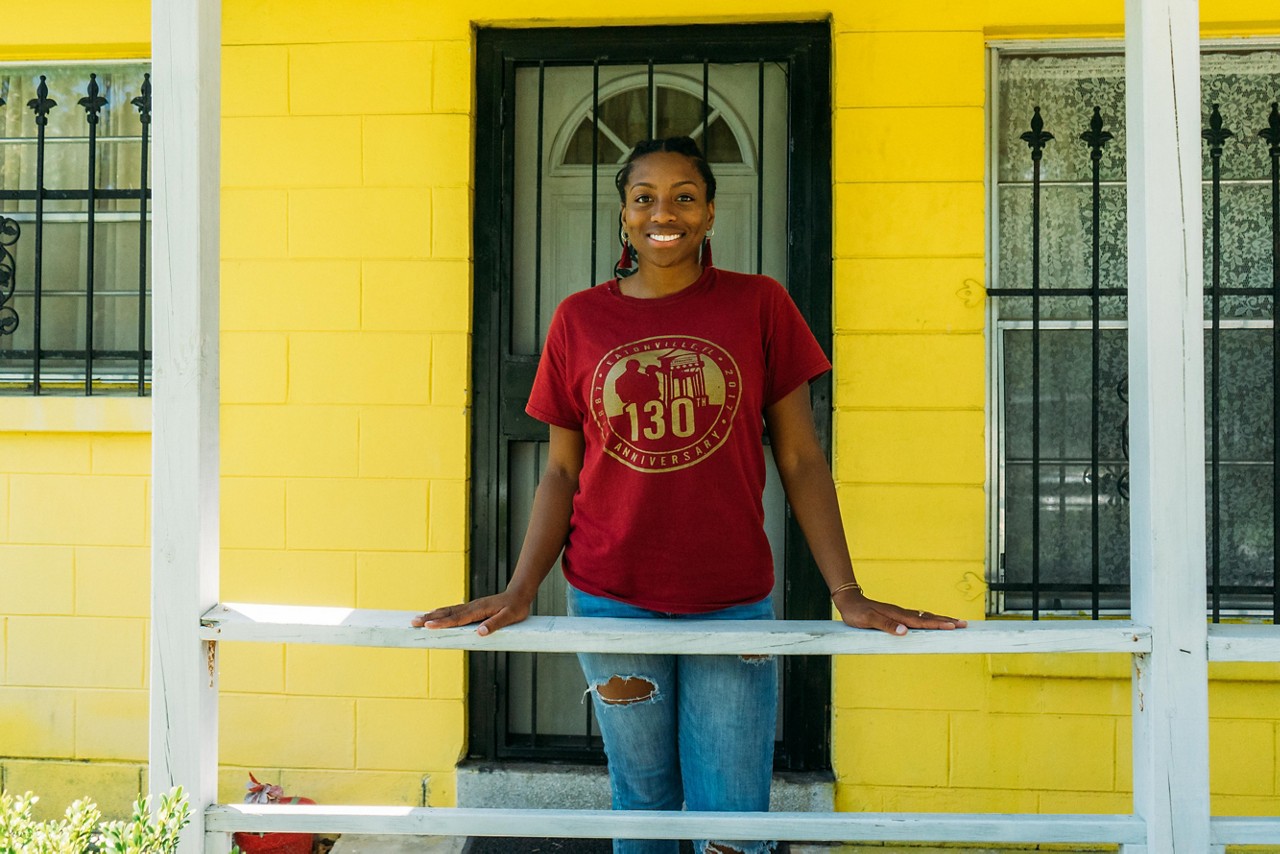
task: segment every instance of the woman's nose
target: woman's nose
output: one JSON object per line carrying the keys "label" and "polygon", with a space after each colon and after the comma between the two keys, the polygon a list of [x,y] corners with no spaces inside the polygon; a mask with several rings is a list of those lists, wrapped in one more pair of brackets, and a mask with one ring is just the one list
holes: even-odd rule
{"label": "woman's nose", "polygon": [[674,214],[669,203],[663,200],[659,199],[654,204],[651,210],[651,219],[655,221],[669,221],[674,218]]}

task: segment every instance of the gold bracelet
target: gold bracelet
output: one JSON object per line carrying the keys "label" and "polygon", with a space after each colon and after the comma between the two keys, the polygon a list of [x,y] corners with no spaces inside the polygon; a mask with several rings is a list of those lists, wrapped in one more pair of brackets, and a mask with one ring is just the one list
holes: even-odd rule
{"label": "gold bracelet", "polygon": [[838,586],[838,587],[831,591],[830,595],[834,600],[834,596],[846,590],[852,589],[857,590],[859,594],[865,595],[862,586],[855,581],[853,582],[848,582]]}

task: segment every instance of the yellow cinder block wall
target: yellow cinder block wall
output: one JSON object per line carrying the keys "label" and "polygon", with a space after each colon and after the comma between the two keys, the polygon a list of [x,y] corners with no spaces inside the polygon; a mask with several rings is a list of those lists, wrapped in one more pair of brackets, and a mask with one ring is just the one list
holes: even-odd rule
{"label": "yellow cinder block wall", "polygon": [[[474,25],[673,23],[674,18],[642,13],[607,19],[587,0],[558,3],[546,18],[514,0],[379,3],[224,0],[222,256],[222,598],[405,609],[458,600],[466,594]],[[1007,0],[821,5],[710,0],[698,21],[829,20],[833,22],[836,479],[860,576],[876,594],[975,619],[983,616],[985,496],[985,42],[989,38],[1121,35],[1121,2],[1028,5]],[[50,402],[2,398],[0,412],[0,773],[7,788],[42,792],[48,813],[86,793],[118,813],[142,784],[146,742],[148,423],[132,401],[93,401],[91,414],[48,416]],[[1105,657],[842,658],[835,665],[833,753],[839,809],[1080,812],[1129,810],[1128,664]],[[452,805],[454,764],[465,746],[465,677],[460,653],[224,644],[221,663],[221,798],[237,801],[249,769],[323,802]],[[1278,674],[1271,668],[1217,667],[1211,693],[1214,812],[1271,814],[1277,807]],[[23,1],[0,46],[0,59],[146,56],[148,3],[115,3],[106,29],[83,0]],[[1206,35],[1249,35],[1280,30],[1267,2],[1203,2]]]}
{"label": "yellow cinder block wall", "polygon": [[[350,3],[322,12],[302,4],[224,3],[222,281],[223,599],[410,609],[460,601],[466,594],[470,321],[471,111],[469,28],[432,31],[433,13],[391,3],[374,16]],[[238,800],[250,768],[279,778],[286,789],[325,802],[453,805],[453,771],[466,739],[462,653],[231,644],[222,657],[220,796]]]}

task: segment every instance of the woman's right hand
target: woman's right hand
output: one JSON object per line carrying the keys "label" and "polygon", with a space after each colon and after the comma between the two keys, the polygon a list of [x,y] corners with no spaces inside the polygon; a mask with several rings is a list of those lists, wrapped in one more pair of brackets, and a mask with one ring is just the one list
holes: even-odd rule
{"label": "woman's right hand", "polygon": [[528,616],[539,586],[553,567],[565,544],[568,533],[573,501],[583,460],[585,442],[582,431],[550,425],[548,460],[536,491],[524,543],[506,589],[500,593],[479,598],[466,603],[438,608],[413,618],[412,626],[433,629],[462,626],[480,622],[477,632],[481,637],[503,627],[522,621]]}
{"label": "woman's right hand", "polygon": [[462,626],[481,622],[476,634],[484,636],[500,628],[522,621],[529,615],[531,600],[509,590],[498,594],[479,598],[466,603],[438,608],[413,618],[412,626],[432,629]]}

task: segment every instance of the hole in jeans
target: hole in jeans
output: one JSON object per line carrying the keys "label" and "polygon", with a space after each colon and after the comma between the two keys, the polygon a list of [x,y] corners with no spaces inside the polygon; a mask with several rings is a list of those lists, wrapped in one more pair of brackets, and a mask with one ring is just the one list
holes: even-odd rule
{"label": "hole in jeans", "polygon": [[766,654],[747,654],[740,656],[740,660],[747,663],[760,664],[771,660],[773,656]]}
{"label": "hole in jeans", "polygon": [[604,703],[611,705],[625,705],[652,700],[657,696],[657,687],[651,680],[638,676],[631,676],[625,677],[616,675],[602,683],[597,683],[594,687],[597,694]]}
{"label": "hole in jeans", "polygon": [[775,843],[771,842],[759,843],[753,843],[748,851],[720,842],[707,842],[701,850],[701,854],[768,854],[775,851]]}

